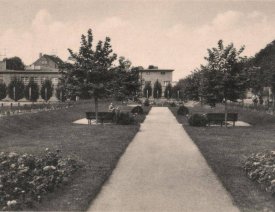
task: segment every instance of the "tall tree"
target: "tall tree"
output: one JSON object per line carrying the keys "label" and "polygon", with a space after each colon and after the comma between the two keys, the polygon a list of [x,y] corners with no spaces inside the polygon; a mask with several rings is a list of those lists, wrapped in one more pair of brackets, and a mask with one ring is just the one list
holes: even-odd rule
{"label": "tall tree", "polygon": [[204,77],[207,81],[204,85],[204,89],[208,91],[209,95],[205,98],[214,98],[217,100],[223,99],[225,106],[225,124],[227,127],[227,100],[235,101],[245,92],[245,88],[246,83],[244,83],[242,74],[241,69],[239,63],[242,59],[240,56],[244,49],[244,46],[237,50],[232,43],[224,47],[222,40],[219,40],[217,48],[208,49],[208,56],[206,57],[207,65],[202,67],[204,70]]}
{"label": "tall tree", "polygon": [[14,57],[10,58],[5,58],[4,61],[6,61],[6,68],[9,70],[24,70],[25,68],[25,66],[21,59],[22,58],[17,57]]}
{"label": "tall tree", "polygon": [[161,83],[157,80],[154,84],[153,93],[153,97],[156,98],[161,98],[162,96],[162,87]]}
{"label": "tall tree", "polygon": [[23,82],[19,79],[17,78],[15,78],[9,83],[8,88],[8,93],[10,98],[16,101],[23,98],[24,96],[24,87],[25,87]]}
{"label": "tall tree", "polygon": [[31,79],[25,88],[25,91],[24,91],[26,99],[30,100],[31,101],[36,101],[38,99],[39,95],[39,87],[37,83],[35,83],[33,79]]}
{"label": "tall tree", "polygon": [[4,99],[6,97],[7,93],[7,88],[4,82],[3,84],[1,81],[0,86],[0,100]]}
{"label": "tall tree", "polygon": [[48,79],[44,81],[41,87],[41,92],[40,90],[41,96],[45,101],[47,101],[52,97],[53,93],[53,86],[51,80],[48,80]]}
{"label": "tall tree", "polygon": [[94,50],[93,48],[93,36],[92,31],[93,30],[89,29],[86,36],[84,35],[81,36],[81,42],[80,47],[78,52],[73,52],[70,48],[69,52],[72,58],[76,62],[72,66],[71,70],[67,71],[66,76],[68,79],[66,85],[70,91],[70,95],[76,95],[81,96],[87,98],[93,98],[95,107],[96,119],[97,121],[98,111],[98,103],[99,99],[107,97],[111,95],[112,91],[113,79],[113,75],[111,71],[113,63],[116,59],[117,55],[113,53],[113,51],[110,43],[111,39],[108,37],[106,37],[104,42],[99,40]]}
{"label": "tall tree", "polygon": [[166,87],[164,93],[165,98],[170,99],[172,96],[172,86],[170,82]]}
{"label": "tall tree", "polygon": [[152,88],[151,83],[146,82],[144,87],[143,90],[143,96],[147,98],[148,98],[152,96]]}

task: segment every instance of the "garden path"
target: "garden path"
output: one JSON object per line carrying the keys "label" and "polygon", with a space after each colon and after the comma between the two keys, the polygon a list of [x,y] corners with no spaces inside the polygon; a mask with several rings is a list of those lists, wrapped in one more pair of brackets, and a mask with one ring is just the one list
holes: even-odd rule
{"label": "garden path", "polygon": [[230,197],[206,162],[201,153],[182,127],[167,107],[153,107],[150,112],[138,133],[121,158],[116,168],[89,209],[89,211],[212,211],[239,211],[233,204]]}

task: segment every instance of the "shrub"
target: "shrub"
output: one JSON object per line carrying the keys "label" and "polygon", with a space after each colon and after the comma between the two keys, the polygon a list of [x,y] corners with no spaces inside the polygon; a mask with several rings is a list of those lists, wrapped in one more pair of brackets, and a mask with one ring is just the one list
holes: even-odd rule
{"label": "shrub", "polygon": [[153,93],[153,97],[156,98],[161,98],[162,96],[162,87],[161,83],[157,80],[154,84]]}
{"label": "shrub", "polygon": [[274,165],[275,157],[275,151],[267,151],[265,152],[255,153],[250,156],[246,161],[244,165],[244,170],[246,171],[248,178],[259,183],[265,190],[273,195],[275,194],[275,163]]}
{"label": "shrub", "polygon": [[135,121],[133,116],[128,112],[119,112],[116,114],[115,121],[118,124],[125,125],[129,125],[134,123],[134,121]]}
{"label": "shrub", "polygon": [[53,93],[53,89],[52,82],[49,80],[45,80],[42,86],[41,87],[41,97],[46,101],[48,101],[51,97]]}
{"label": "shrub", "polygon": [[20,80],[16,78],[12,80],[8,86],[8,93],[10,98],[16,101],[23,98],[24,96],[24,83]]}
{"label": "shrub", "polygon": [[143,108],[141,106],[138,106],[134,107],[131,111],[131,113],[138,114],[143,114]]}
{"label": "shrub", "polygon": [[150,104],[148,99],[145,99],[144,104],[143,102],[144,106],[149,106]]}
{"label": "shrub", "polygon": [[59,83],[57,86],[56,91],[56,96],[59,100],[63,102],[64,101],[66,100],[65,90],[64,86],[61,86],[63,85]]}
{"label": "shrub", "polygon": [[182,115],[187,116],[185,115],[189,114],[189,109],[183,105],[179,107],[177,113],[178,115]]}
{"label": "shrub", "polygon": [[75,160],[68,158],[61,158],[60,151],[52,152],[47,149],[44,154],[37,156],[26,154],[20,155],[13,152],[9,153],[1,152],[0,155],[0,210],[23,210],[21,209],[32,207],[33,203],[40,202],[43,196],[44,195],[52,191],[59,186],[68,182],[73,172],[74,172],[80,167]]}
{"label": "shrub", "polygon": [[207,120],[205,116],[201,114],[194,114],[190,116],[188,120],[190,126],[194,126],[201,127],[206,126],[207,122]]}
{"label": "shrub", "polygon": [[0,100],[4,99],[6,97],[7,93],[7,88],[5,84],[6,83],[0,83]]}
{"label": "shrub", "polygon": [[39,89],[38,84],[33,81],[35,80],[30,80],[28,84],[25,88],[25,91],[24,91],[26,99],[30,100],[31,101],[36,101],[39,97]]}
{"label": "shrub", "polygon": [[[176,106],[175,102],[171,102],[173,103],[170,103],[170,107],[176,107]],[[188,108],[187,109],[188,111]]]}

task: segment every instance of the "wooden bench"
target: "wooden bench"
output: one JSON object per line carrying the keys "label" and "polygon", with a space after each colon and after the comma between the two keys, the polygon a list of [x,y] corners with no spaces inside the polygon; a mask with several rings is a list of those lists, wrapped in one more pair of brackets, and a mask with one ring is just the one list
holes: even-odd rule
{"label": "wooden bench", "polygon": [[[106,121],[108,120],[109,121],[113,121],[115,114],[114,112],[98,112],[98,119],[102,124]],[[94,112],[86,112],[86,117],[88,120],[88,124],[91,124],[91,120],[94,119],[96,119],[96,113]]]}
{"label": "wooden bench", "polygon": [[[208,125],[209,127],[211,122],[217,123],[218,122],[222,126],[225,120],[225,113],[208,113],[207,112],[206,117],[208,121]],[[233,126],[235,126],[235,123],[238,119],[238,114],[236,113],[228,113],[227,116],[227,121],[231,121],[233,122]]]}

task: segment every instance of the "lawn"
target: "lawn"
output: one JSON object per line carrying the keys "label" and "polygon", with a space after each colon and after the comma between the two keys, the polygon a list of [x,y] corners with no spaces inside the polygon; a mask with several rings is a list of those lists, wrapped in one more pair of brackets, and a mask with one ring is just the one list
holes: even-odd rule
{"label": "lawn", "polygon": [[[238,127],[225,129],[225,127],[193,127],[189,126],[185,117],[177,116],[178,121],[183,124],[183,126],[198,147],[210,166],[216,174],[226,189],[231,194],[234,203],[238,206],[241,211],[275,211],[275,199],[270,194],[266,192],[255,182],[249,180],[246,176],[243,166],[246,159],[251,153],[275,149],[275,117],[270,115],[254,111],[237,108],[230,108],[230,112],[238,112],[240,120],[254,125],[251,127]],[[191,113],[201,113],[222,111],[223,107],[219,106],[213,109],[197,106],[189,109]],[[171,108],[171,111],[176,115],[177,108]]]}
{"label": "lawn", "polygon": [[[58,189],[48,195],[43,199],[42,203],[35,206],[34,210],[58,210],[67,211],[71,210],[78,211],[87,209],[91,202],[99,191],[102,185],[108,178],[123,153],[139,129],[139,123],[133,125],[117,125],[113,124],[95,125],[82,125],[72,124],[72,122],[85,116],[85,111],[93,111],[93,105],[86,101],[85,103],[76,105],[70,108],[50,111],[42,111],[37,113],[17,115],[13,116],[0,118],[0,151],[10,152],[38,154],[48,148],[52,150],[60,149],[64,156],[69,156],[79,161],[85,166],[79,172],[75,174],[74,178],[68,185]],[[100,104],[101,111],[106,111],[110,102],[106,101]],[[145,120],[145,115],[141,115],[138,119],[139,122]],[[126,111],[131,109],[126,106],[121,106],[121,110]],[[149,108],[145,110],[148,112]]]}

